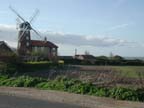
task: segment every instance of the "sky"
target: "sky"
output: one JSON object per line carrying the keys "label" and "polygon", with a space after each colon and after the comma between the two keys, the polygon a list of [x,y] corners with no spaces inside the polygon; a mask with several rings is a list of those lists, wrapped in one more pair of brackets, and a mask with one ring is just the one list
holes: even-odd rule
{"label": "sky", "polygon": [[[74,55],[77,48],[77,54],[84,54],[85,51],[87,51],[91,54],[97,56],[104,55],[108,56],[111,52],[116,55],[119,55],[128,57],[144,57],[144,20],[144,0],[2,0],[0,6],[0,41],[6,41],[9,46],[16,47],[17,45],[17,37],[18,31],[16,28],[17,23],[16,19],[18,18],[9,8],[9,6],[12,6],[25,20],[29,21],[34,14],[36,8],[41,12],[35,17],[35,18],[31,24],[33,28],[40,32],[43,37],[46,36],[48,40],[53,42],[60,47],[58,51],[59,55]],[[31,35],[33,39],[42,39],[32,32]]]}

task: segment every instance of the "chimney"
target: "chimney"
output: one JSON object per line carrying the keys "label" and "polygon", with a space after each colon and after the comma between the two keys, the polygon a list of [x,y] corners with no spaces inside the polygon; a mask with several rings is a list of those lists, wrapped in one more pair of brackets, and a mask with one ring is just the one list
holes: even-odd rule
{"label": "chimney", "polygon": [[77,49],[75,49],[75,57],[77,54]]}

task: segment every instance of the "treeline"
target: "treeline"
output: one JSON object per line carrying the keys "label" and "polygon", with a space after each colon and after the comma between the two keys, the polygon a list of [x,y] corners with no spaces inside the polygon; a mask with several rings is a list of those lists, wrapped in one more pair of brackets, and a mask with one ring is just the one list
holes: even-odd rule
{"label": "treeline", "polygon": [[120,56],[109,57],[103,56],[99,56],[101,57],[96,57],[96,59],[95,64],[98,65],[122,65],[126,66],[124,65],[138,66],[144,65],[144,61],[136,59],[134,60],[130,60],[124,59],[124,58]]}
{"label": "treeline", "polygon": [[132,60],[128,60],[120,56],[109,57],[103,56],[98,56],[100,57],[95,57],[95,59],[91,60],[92,59],[86,60],[88,59],[84,60],[74,59],[75,58],[67,59],[63,59],[65,64],[70,64],[85,65],[108,65],[123,66],[129,66],[127,65],[134,66],[142,66],[144,65],[144,61],[142,60],[136,59]]}
{"label": "treeline", "polygon": [[[144,64],[144,60],[137,59],[131,60],[126,59],[118,55],[111,57],[104,56],[100,56],[91,58],[81,60],[73,57],[68,57],[70,58],[65,57],[61,59],[58,59],[57,62],[55,60],[54,63],[55,64],[59,64],[59,61],[62,60],[64,61],[64,64],[69,64],[84,65],[108,65],[123,66],[129,66],[127,65],[136,66],[143,66]],[[4,57],[0,57],[0,62],[3,62],[13,64],[19,65],[20,64],[24,62],[16,55],[10,55],[12,56]],[[53,61],[47,61],[49,62],[53,62]],[[35,62],[39,62],[41,61],[37,61]],[[39,63],[38,65],[40,65]]]}

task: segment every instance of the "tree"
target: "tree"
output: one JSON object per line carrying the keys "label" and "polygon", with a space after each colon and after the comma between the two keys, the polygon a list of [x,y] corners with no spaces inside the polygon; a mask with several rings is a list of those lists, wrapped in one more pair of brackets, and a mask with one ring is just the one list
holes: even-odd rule
{"label": "tree", "polygon": [[99,60],[108,60],[108,57],[104,56],[95,57]]}
{"label": "tree", "polygon": [[90,52],[86,50],[85,53],[85,55],[90,55]]}
{"label": "tree", "polygon": [[110,52],[110,58],[114,58],[112,57],[114,56],[112,52]]}
{"label": "tree", "polygon": [[124,60],[124,58],[118,55],[116,55],[112,58],[115,60]]}

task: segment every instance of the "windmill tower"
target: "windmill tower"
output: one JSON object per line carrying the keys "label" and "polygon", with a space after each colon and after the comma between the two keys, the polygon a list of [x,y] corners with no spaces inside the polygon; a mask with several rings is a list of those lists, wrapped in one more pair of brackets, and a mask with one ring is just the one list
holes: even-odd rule
{"label": "windmill tower", "polygon": [[37,9],[33,16],[30,20],[31,21],[27,21],[22,17],[21,16],[19,13],[10,6],[9,8],[15,13],[18,17],[19,18],[21,19],[22,23],[19,23],[18,32],[18,43],[17,47],[18,55],[23,57],[28,56],[29,56],[32,49],[31,44],[31,30],[33,30],[37,35],[41,37],[41,35],[33,28],[32,28],[31,24],[32,22],[39,12]]}
{"label": "windmill tower", "polygon": [[21,55],[25,56],[30,54],[31,50],[31,36],[30,32],[31,28],[30,24],[28,22],[24,22],[19,25],[18,40],[18,48],[17,46],[18,50],[18,54]]}

